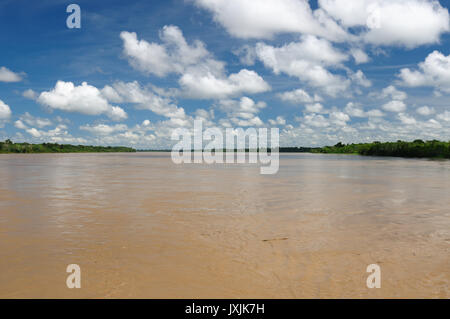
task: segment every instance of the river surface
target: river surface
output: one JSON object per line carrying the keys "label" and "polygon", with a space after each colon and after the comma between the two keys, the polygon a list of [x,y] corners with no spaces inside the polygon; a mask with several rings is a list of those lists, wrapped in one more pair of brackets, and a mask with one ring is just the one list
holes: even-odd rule
{"label": "river surface", "polygon": [[[189,164],[173,165],[169,153],[101,154],[0,154],[0,298],[327,298],[450,298],[450,161],[439,161],[342,155],[281,154],[278,175],[261,175],[258,165],[243,164],[213,165]],[[81,289],[68,289],[66,283],[68,264],[78,264],[81,270]],[[368,289],[366,267],[375,263],[381,268],[381,288]]]}

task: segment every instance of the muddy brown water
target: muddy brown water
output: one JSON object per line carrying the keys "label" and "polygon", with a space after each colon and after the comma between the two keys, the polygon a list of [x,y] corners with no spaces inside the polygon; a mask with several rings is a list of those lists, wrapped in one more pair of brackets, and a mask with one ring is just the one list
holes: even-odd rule
{"label": "muddy brown water", "polygon": [[[247,164],[223,165],[173,164],[169,153],[117,154],[34,154],[0,155],[0,298],[335,298],[450,298],[450,161],[441,161],[337,155],[281,154],[279,174],[261,175],[258,166]],[[81,289],[67,289],[66,266],[77,263],[81,269]],[[381,268],[381,289],[367,289],[368,264],[378,264]]]}

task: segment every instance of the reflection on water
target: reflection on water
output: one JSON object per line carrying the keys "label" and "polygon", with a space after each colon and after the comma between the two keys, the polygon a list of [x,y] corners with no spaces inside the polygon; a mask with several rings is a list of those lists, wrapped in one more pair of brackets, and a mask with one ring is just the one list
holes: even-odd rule
{"label": "reflection on water", "polygon": [[[0,156],[0,297],[73,297],[226,298],[380,297],[449,297],[450,265],[450,200],[449,193],[450,162],[351,156],[298,154],[281,155],[279,173],[275,175],[259,175],[259,167],[247,164],[201,165],[196,164],[174,165],[168,153],[141,153],[137,154],[37,154]],[[73,263],[79,264],[82,271],[82,289],[66,288],[66,266]],[[366,288],[366,266],[373,263],[379,264],[382,271],[382,289]]]}

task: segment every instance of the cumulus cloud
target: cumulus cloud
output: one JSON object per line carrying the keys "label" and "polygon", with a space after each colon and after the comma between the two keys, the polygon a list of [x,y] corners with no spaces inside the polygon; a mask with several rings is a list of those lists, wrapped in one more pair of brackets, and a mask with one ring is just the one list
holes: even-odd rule
{"label": "cumulus cloud", "polygon": [[408,115],[403,113],[399,113],[398,116],[401,122],[406,125],[412,125],[417,123],[417,121],[412,117]]}
{"label": "cumulus cloud", "polygon": [[161,77],[174,73],[180,75],[179,83],[185,97],[200,99],[218,99],[236,96],[245,93],[252,94],[264,92],[270,90],[270,86],[254,71],[243,69],[236,73],[227,75],[225,71],[225,63],[215,60],[202,42],[197,40],[192,45],[188,44],[179,28],[175,26],[165,26],[160,33],[161,44],[148,42],[144,40],[138,40],[136,33],[122,32],[121,37],[124,43],[124,52],[132,66],[136,69],[145,73],[151,73]]}
{"label": "cumulus cloud", "polygon": [[[65,124],[60,124],[56,125],[53,129],[46,130],[38,129],[34,127],[30,127],[23,122],[23,121],[19,119],[14,124],[16,128],[23,130],[31,136],[35,142],[43,142],[62,143],[83,144],[87,142],[86,138],[78,137],[74,137],[69,133],[68,128]],[[32,118],[37,119],[30,115],[28,116]],[[30,121],[31,125],[36,123],[33,123]]]}
{"label": "cumulus cloud", "polygon": [[[449,31],[449,17],[448,10],[440,5],[437,0],[319,0],[317,10],[312,10],[308,1],[304,0],[194,0],[196,5],[207,10],[213,14],[213,19],[225,28],[230,35],[240,38],[272,38],[275,34],[290,33],[297,33],[315,35],[334,41],[358,41],[378,45],[406,46],[410,49],[421,45],[438,43],[442,34]],[[360,52],[355,52],[354,56],[357,63],[365,63],[368,57]]]}
{"label": "cumulus cloud", "polygon": [[329,114],[329,119],[335,124],[339,126],[345,126],[350,120],[350,119],[349,115],[343,112],[339,111],[334,111]]}
{"label": "cumulus cloud", "polygon": [[382,117],[384,116],[384,113],[381,111],[377,109],[373,109],[366,112],[366,113],[369,118],[373,118]]}
{"label": "cumulus cloud", "polygon": [[115,132],[120,132],[125,131],[128,129],[127,125],[123,124],[110,125],[104,124],[97,124],[97,125],[90,126],[92,125],[86,125],[80,126],[80,129],[94,134],[103,135],[107,135],[111,134]]}
{"label": "cumulus cloud", "polygon": [[[129,127],[124,124],[109,125],[107,124],[98,124],[92,125],[88,124],[80,126],[80,130],[89,132],[93,137],[92,141],[96,144],[107,145],[135,145],[133,146],[142,145],[140,146],[148,145],[155,142],[157,138],[151,131],[155,130],[155,128],[149,120],[144,120],[141,124],[137,124],[133,127]],[[163,135],[159,134],[159,138],[162,140],[167,137],[168,133],[165,131]],[[157,131],[163,131],[162,123],[160,128],[159,126]]]}
{"label": "cumulus cloud", "polygon": [[222,111],[226,112],[230,121],[234,124],[241,127],[254,126],[262,126],[264,123],[257,115],[261,110],[267,106],[265,102],[256,102],[251,99],[247,97],[242,97],[239,101],[233,100],[221,100],[219,103],[219,107]]}
{"label": "cumulus cloud", "polygon": [[5,103],[1,100],[0,101],[0,127],[3,127],[4,123],[5,122],[9,120],[12,114],[10,107]]}
{"label": "cumulus cloud", "polygon": [[428,116],[434,114],[435,112],[434,108],[426,106],[424,106],[417,108],[416,111],[419,114],[423,116]]}
{"label": "cumulus cloud", "polygon": [[0,82],[18,82],[22,80],[22,78],[19,74],[14,72],[3,66],[1,67],[0,68]]}
{"label": "cumulus cloud", "polygon": [[276,119],[269,119],[269,121],[268,121],[270,125],[275,126],[282,126],[286,125],[286,120],[281,116],[277,116]]}
{"label": "cumulus cloud", "polygon": [[126,119],[127,115],[124,110],[117,106],[110,105],[99,89],[84,82],[80,86],[76,86],[71,82],[58,81],[53,89],[49,91],[42,92],[39,96],[37,100],[39,103],[52,109],[56,109],[69,112],[76,112],[88,115],[96,115],[105,114],[113,120],[118,121]]}
{"label": "cumulus cloud", "polygon": [[319,0],[319,6],[345,27],[362,27],[363,30],[360,35],[365,42],[377,45],[382,45],[405,46],[409,48],[413,48],[421,45],[438,43],[442,34],[449,31],[449,15],[448,10],[440,5],[438,1],[432,0]]}
{"label": "cumulus cloud", "polygon": [[414,70],[407,68],[402,69],[398,75],[401,80],[403,85],[411,87],[430,86],[447,93],[450,93],[450,55],[446,56],[438,51],[434,51],[428,55],[424,62],[418,63],[418,69]]}
{"label": "cumulus cloud", "polygon": [[314,103],[312,104],[306,104],[305,107],[305,112],[312,113],[327,113],[327,112],[324,107],[321,103]]}
{"label": "cumulus cloud", "polygon": [[26,129],[26,132],[33,136],[33,137],[38,138],[42,136],[41,132],[35,128],[28,128],[30,129]]}
{"label": "cumulus cloud", "polygon": [[136,81],[132,82],[117,82],[110,86],[106,86],[100,91],[106,98],[112,102],[121,103],[130,103],[135,104],[137,109],[145,110],[149,110],[155,113],[155,114],[170,118],[185,119],[186,115],[184,109],[174,104],[172,100],[166,97],[163,97],[157,94],[150,89],[142,86]]}
{"label": "cumulus cloud", "polygon": [[183,73],[187,67],[195,65],[212,57],[201,41],[194,41],[194,45],[189,45],[186,41],[180,29],[175,26],[164,26],[160,33],[160,38],[163,44],[154,43],[150,43],[144,40],[138,40],[136,33],[123,31],[120,35],[123,41],[124,47],[124,53],[129,59],[130,64],[135,68],[146,73],[152,73],[158,76],[164,76],[170,73]]}
{"label": "cumulus cloud", "polygon": [[25,90],[22,94],[22,96],[28,99],[35,100],[38,98],[39,94],[33,90],[32,89],[29,89]]}
{"label": "cumulus cloud", "polygon": [[296,104],[303,103],[307,103],[318,102],[322,101],[322,99],[319,95],[315,94],[314,96],[310,96],[305,90],[301,89],[296,89],[296,90],[279,93],[278,96],[281,100],[292,103]]}
{"label": "cumulus cloud", "polygon": [[214,20],[220,24],[232,35],[239,38],[272,38],[274,35],[282,33],[297,33],[310,34],[340,41],[346,40],[349,36],[342,27],[341,27],[321,9],[313,11],[310,6],[308,0],[261,0],[257,1],[251,0],[195,0],[196,5],[209,11],[213,14]]}
{"label": "cumulus cloud", "polygon": [[313,114],[315,113],[309,115],[305,115],[303,119],[298,119],[302,121],[307,125],[312,126],[318,128],[324,128],[329,126],[330,124],[327,118],[326,119],[323,115]]}
{"label": "cumulus cloud", "polygon": [[448,111],[446,111],[442,113],[437,116],[437,119],[442,120],[440,121],[450,122],[450,112]]}
{"label": "cumulus cloud", "polygon": [[191,70],[186,73],[180,78],[179,83],[183,90],[186,97],[198,99],[218,99],[236,96],[243,94],[253,94],[265,92],[271,89],[269,84],[265,82],[263,78],[259,76],[256,72],[244,69],[239,72],[232,74],[227,77],[221,76],[217,76],[210,72],[199,72],[196,70]]}
{"label": "cumulus cloud", "polygon": [[378,97],[382,99],[386,98],[390,98],[395,100],[402,101],[408,98],[406,92],[401,91],[396,88],[395,86],[391,85],[382,90],[381,94],[378,95]]}
{"label": "cumulus cloud", "polygon": [[356,64],[361,64],[369,62],[370,60],[369,56],[361,49],[357,49],[353,48],[350,52]]}
{"label": "cumulus cloud", "polygon": [[14,125],[16,128],[24,130],[28,128],[27,127],[21,120],[17,120],[14,124]]}
{"label": "cumulus cloud", "polygon": [[262,43],[258,43],[255,48],[258,59],[262,61],[265,66],[271,69],[276,74],[284,73],[288,75],[296,77],[314,87],[319,88],[329,95],[335,96],[339,93],[347,90],[351,81],[339,75],[333,74],[326,67],[339,67],[344,61],[348,60],[348,56],[332,46],[330,42],[324,39],[320,39],[314,36],[303,36],[300,42],[293,42],[280,47],[275,47]]}
{"label": "cumulus cloud", "polygon": [[382,107],[385,111],[394,112],[402,112],[406,110],[406,105],[403,101],[393,100],[383,105]]}
{"label": "cumulus cloud", "polygon": [[346,105],[345,110],[350,116],[359,117],[366,117],[366,114],[364,110],[353,102],[350,102]]}
{"label": "cumulus cloud", "polygon": [[20,119],[18,122],[26,123],[27,125],[36,127],[41,128],[52,125],[52,121],[46,118],[41,118],[32,116],[30,113],[27,112],[25,113],[18,118]]}
{"label": "cumulus cloud", "polygon": [[368,111],[366,111],[359,105],[355,103],[351,102],[349,102],[344,109],[347,114],[353,117],[364,118],[368,117],[371,118],[383,117],[384,113],[377,109],[373,109]]}
{"label": "cumulus cloud", "polygon": [[360,70],[357,71],[357,72],[350,74],[350,77],[355,84],[356,82],[356,84],[367,88],[368,87],[372,86],[372,82],[366,78],[365,74]]}

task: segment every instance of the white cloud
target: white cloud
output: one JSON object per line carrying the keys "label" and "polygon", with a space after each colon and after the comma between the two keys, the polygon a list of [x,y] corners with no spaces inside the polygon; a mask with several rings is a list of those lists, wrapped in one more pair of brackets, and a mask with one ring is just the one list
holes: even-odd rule
{"label": "white cloud", "polygon": [[264,124],[260,118],[257,115],[261,110],[267,106],[265,102],[255,102],[251,99],[247,97],[242,97],[239,101],[233,100],[223,100],[219,101],[219,107],[222,111],[226,112],[230,121],[236,125],[244,127],[249,126],[261,126]]}
{"label": "white cloud", "polygon": [[212,109],[211,109],[208,111],[204,109],[197,109],[195,112],[195,120],[202,120],[204,125],[207,126],[211,127],[215,126],[214,120],[215,116],[214,110]]}
{"label": "white cloud", "polygon": [[273,126],[279,126],[277,125],[284,126],[286,124],[286,120],[281,116],[279,116],[275,119],[269,119],[269,123]]}
{"label": "white cloud", "polygon": [[14,124],[14,125],[16,128],[24,130],[28,128],[27,127],[21,120],[17,120]]}
{"label": "white cloud", "polygon": [[446,122],[450,122],[450,113],[449,111],[445,111],[444,113],[438,115],[437,117],[438,119]]}
{"label": "white cloud", "polygon": [[323,115],[311,114],[309,115],[305,115],[303,119],[303,122],[308,125],[311,126],[315,127],[320,128],[328,127],[330,125],[328,121]]}
{"label": "white cloud", "polygon": [[358,49],[354,48],[353,50],[352,48],[350,52],[352,56],[353,57],[356,64],[361,64],[369,62],[370,60],[369,56],[361,49]]}
{"label": "white cloud", "polygon": [[188,45],[180,29],[175,26],[164,26],[160,33],[160,38],[163,44],[151,43],[144,40],[137,40],[137,33],[123,31],[120,35],[124,44],[124,53],[129,59],[130,64],[136,69],[146,73],[152,73],[158,76],[164,76],[170,73],[183,73],[187,67],[198,64],[198,63],[211,58],[210,54],[206,49],[204,45],[201,41],[194,41],[194,45]]}
{"label": "white cloud", "polygon": [[340,111],[334,111],[330,113],[329,117],[331,121],[335,124],[339,126],[345,126],[350,120],[350,119],[349,115]]}
{"label": "white cloud", "polygon": [[437,50],[428,55],[424,62],[418,63],[418,70],[412,70],[408,68],[401,69],[399,76],[403,85],[411,87],[427,86],[431,86],[450,94],[450,55],[445,56]]}
{"label": "white cloud", "polygon": [[110,86],[105,86],[100,92],[112,102],[114,101],[118,103],[131,103],[136,104],[136,109],[149,110],[159,115],[170,118],[184,119],[186,116],[184,109],[175,105],[171,99],[158,95],[151,90],[142,86],[136,81],[132,82],[117,82]]}
{"label": "white cloud", "polygon": [[254,48],[247,44],[242,46],[242,47],[238,49],[233,51],[233,55],[234,54],[239,57],[241,64],[251,66],[255,64],[256,56]]}
{"label": "white cloud", "polygon": [[345,108],[345,112],[354,117],[361,117],[359,118],[365,117],[367,116],[366,112],[360,107],[354,103],[353,102],[349,102],[346,106]]}
{"label": "white cloud", "polygon": [[105,114],[113,120],[122,120],[127,118],[127,115],[125,111],[119,107],[110,105],[107,100],[96,87],[89,85],[84,81],[81,86],[76,86],[71,82],[58,81],[56,84],[54,89],[41,93],[37,100],[41,104],[51,108],[69,112],[76,112],[88,115],[96,115]]}
{"label": "white cloud", "polygon": [[0,101],[0,127],[3,127],[4,123],[5,122],[9,120],[12,114],[10,107],[5,103],[1,100]]}
{"label": "white cloud", "polygon": [[434,114],[435,112],[434,108],[426,106],[424,106],[417,108],[416,111],[419,114],[423,116],[428,116]]}
{"label": "white cloud", "polygon": [[38,93],[31,89],[26,89],[28,90],[25,90],[22,94],[23,97],[33,100],[36,100],[38,97]]}
{"label": "white cloud", "polygon": [[54,129],[46,130],[40,130],[34,127],[29,127],[22,122],[22,120],[17,120],[14,124],[16,128],[23,130],[29,134],[33,138],[35,142],[43,142],[62,143],[83,144],[87,142],[87,140],[83,138],[79,137],[74,137],[69,133],[65,124],[58,124]]}
{"label": "white cloud", "polygon": [[0,82],[18,82],[22,80],[22,78],[19,74],[14,72],[3,66],[1,67],[0,68]]}
{"label": "white cloud", "polygon": [[410,125],[416,124],[417,122],[414,118],[403,113],[399,113],[398,116],[400,120],[403,124]]}
{"label": "white cloud", "polygon": [[334,65],[338,65],[348,60],[348,55],[333,47],[333,46],[329,41],[310,35],[302,36],[300,42],[293,42],[278,48],[266,45],[261,42],[256,45],[256,55],[264,62],[266,62],[271,65],[276,73],[283,71],[283,66],[281,58],[287,59],[287,64],[292,64],[296,61],[300,61],[302,60],[319,63],[327,66]]}
{"label": "white cloud", "polygon": [[382,107],[385,111],[394,112],[402,112],[406,110],[406,105],[403,101],[393,100],[383,105]]}
{"label": "white cloud", "polygon": [[318,38],[313,36],[303,36],[300,42],[293,42],[281,47],[275,47],[261,43],[256,44],[256,54],[259,60],[263,62],[265,66],[273,70],[274,74],[284,73],[291,76],[294,76],[314,87],[319,88],[329,95],[334,96],[341,92],[346,91],[350,84],[350,81],[338,75],[333,74],[326,69],[326,67],[340,67],[342,62],[348,60],[348,56],[333,47],[327,40]]}
{"label": "white cloud", "polygon": [[107,116],[111,118],[114,121],[120,121],[126,119],[127,119],[128,116],[126,112],[120,107],[116,106],[112,106],[112,108],[108,111]]}
{"label": "white cloud", "polygon": [[32,115],[27,112],[18,118],[20,118],[21,119],[17,122],[24,122],[30,126],[34,126],[40,128],[44,128],[44,127],[52,125],[52,121],[46,118],[41,118],[32,116]]}
{"label": "white cloud", "polygon": [[260,0],[256,1],[252,0],[195,0],[195,3],[200,7],[212,12],[215,21],[222,25],[231,35],[240,38],[270,38],[277,34],[284,33],[299,33],[310,34],[341,41],[346,39],[350,36],[322,10],[312,11],[307,0]]}
{"label": "white cloud", "polygon": [[305,112],[312,113],[326,113],[322,104],[320,103],[316,103],[312,104],[309,104],[305,105]]}
{"label": "white cloud", "polygon": [[353,117],[364,118],[372,118],[383,117],[384,113],[377,109],[373,109],[366,112],[363,108],[359,106],[359,105],[352,102],[349,102],[346,106],[344,110],[347,114]]}
{"label": "white cloud", "polygon": [[391,85],[382,90],[381,94],[378,97],[382,99],[390,97],[389,98],[396,100],[402,101],[406,99],[408,97],[406,93],[397,89],[395,86]]}
{"label": "white cloud", "polygon": [[384,115],[385,114],[381,111],[377,109],[372,109],[374,110],[371,110],[367,112],[366,113],[368,117],[372,118],[383,117]]}
{"label": "white cloud", "polygon": [[129,128],[124,124],[109,125],[105,124],[97,124],[97,125],[90,126],[92,125],[86,125],[80,126],[80,129],[98,135],[109,135],[116,132],[122,132],[127,130]]}
{"label": "white cloud", "polygon": [[33,137],[38,138],[42,136],[41,132],[35,128],[29,128],[31,129],[26,129],[26,132],[33,136]]}
{"label": "white cloud", "polygon": [[180,29],[175,26],[165,26],[160,33],[162,44],[150,43],[144,40],[138,40],[136,33],[122,32],[121,37],[124,42],[124,52],[132,66],[136,69],[145,73],[152,73],[161,77],[173,73],[181,75],[179,82],[185,97],[199,99],[218,99],[236,96],[243,94],[255,94],[270,90],[270,86],[254,71],[243,69],[236,73],[226,75],[224,63],[213,58],[212,54],[207,51],[204,44],[200,41],[194,41],[193,46],[187,43]]}
{"label": "white cloud", "polygon": [[360,70],[357,71],[357,72],[350,75],[350,77],[354,83],[355,82],[358,85],[362,86],[367,88],[368,87],[372,86],[372,82],[366,78],[366,77],[362,71]]}
{"label": "white cloud", "polygon": [[305,90],[301,89],[296,89],[296,90],[279,93],[278,96],[281,100],[292,103],[296,104],[303,103],[309,103],[322,101],[322,99],[319,95],[315,94],[313,97],[308,94]]}
{"label": "white cloud", "polygon": [[93,135],[92,143],[96,144],[105,145],[129,145],[146,147],[151,143],[167,143],[167,136],[170,136],[170,128],[169,130],[165,122],[161,122],[157,128],[158,133],[158,137],[149,132],[157,129],[155,127],[149,120],[144,120],[141,125],[138,124],[130,128],[126,124],[107,125],[109,124],[83,125],[79,128],[90,133]]}
{"label": "white cloud", "polygon": [[[438,1],[432,0],[319,0],[319,9],[312,10],[307,0],[194,0],[196,5],[211,12],[215,21],[222,25],[232,36],[243,38],[272,38],[275,34],[286,33],[300,33],[318,36],[335,41],[355,41],[358,36],[361,41],[377,45],[400,45],[411,48],[426,44],[438,43],[441,35],[449,30],[449,17],[448,10],[440,5]],[[367,58],[358,52],[354,59],[364,64]],[[346,31],[349,27],[360,31],[356,34],[351,34]]]}
{"label": "white cloud", "polygon": [[244,69],[238,73],[232,74],[227,77],[218,77],[209,72],[204,73],[200,72],[188,72],[181,77],[179,81],[186,97],[198,99],[218,99],[236,96],[247,93],[252,94],[260,93],[268,91],[272,88],[255,72]]}
{"label": "white cloud", "polygon": [[430,0],[319,0],[319,6],[346,27],[362,27],[363,31],[360,35],[364,41],[377,45],[392,45],[396,46],[401,45],[411,48],[426,44],[438,43],[441,35],[449,30],[449,17],[448,10],[440,5],[438,1]]}

